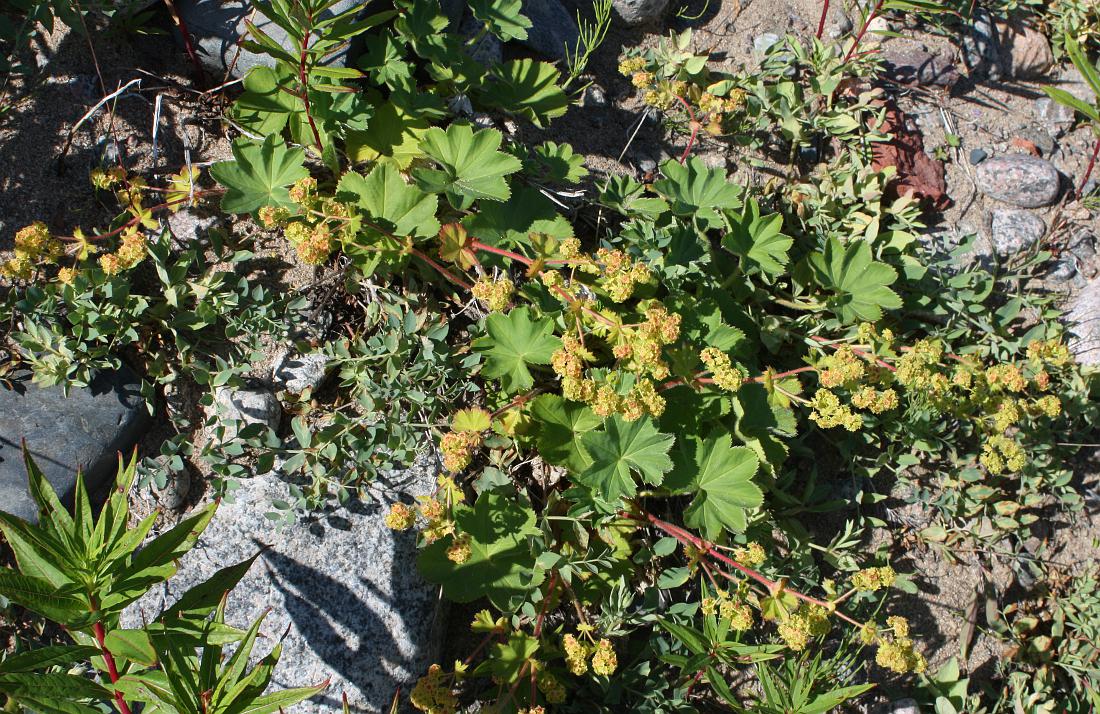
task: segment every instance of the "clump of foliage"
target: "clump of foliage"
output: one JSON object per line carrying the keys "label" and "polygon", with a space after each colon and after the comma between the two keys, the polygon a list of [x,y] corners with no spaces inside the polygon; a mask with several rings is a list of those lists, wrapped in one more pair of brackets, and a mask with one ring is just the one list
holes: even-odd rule
{"label": "clump of foliage", "polygon": [[126,466],[121,459],[116,486],[97,518],[81,477],[77,479],[71,515],[28,454],[25,458],[30,490],[40,510],[37,525],[0,513],[0,530],[16,558],[17,569],[0,568],[0,595],[63,628],[73,644],[29,648],[0,658],[0,693],[6,711],[18,708],[49,714],[91,714],[106,710],[126,714],[144,707],[146,711],[183,711],[275,713],[319,693],[326,685],[266,692],[281,651],[278,644],[252,667],[248,666],[263,617],[243,631],[225,623],[225,596],[245,574],[256,557],[223,569],[193,588],[151,622],[139,628],[122,628],[119,621],[122,610],[176,573],[178,560],[192,548],[216,511],[216,503],[202,509],[143,544],[159,514],[153,513],[132,526],[127,498],[136,472],[134,459]]}
{"label": "clump of foliage", "polygon": [[[400,299],[376,299],[359,331],[325,349],[341,372],[337,397],[293,403],[292,442],[260,425],[227,427],[225,473],[244,475],[247,453],[307,476],[292,505],[307,506],[408,455],[414,429],[436,433],[445,471],[433,496],[391,509],[389,527],[419,530],[421,571],[452,601],[485,603],[471,625],[483,643],[455,666],[434,665],[408,695],[421,712],[454,712],[463,698],[478,698],[501,711],[671,711],[707,705],[822,712],[864,692],[845,657],[902,677],[926,669],[919,634],[890,609],[893,591],[913,587],[886,556],[860,545],[866,529],[883,524],[864,510],[883,498],[876,477],[909,479],[935,518],[919,535],[949,545],[988,529],[1014,549],[1046,506],[1080,504],[1065,464],[1075,449],[1055,439],[1095,420],[1095,382],[1071,363],[1060,329],[1042,301],[1021,290],[1022,276],[950,268],[920,247],[921,209],[912,197],[891,194],[892,173],[871,167],[869,147],[882,139],[878,95],[857,85],[875,63],[855,50],[882,1],[843,48],[789,38],[770,53],[759,71],[738,76],[713,73],[683,34],[622,64],[653,107],[688,115],[686,149],[647,184],[627,175],[608,177],[591,201],[605,218],[594,231],[564,215],[542,188],[577,185],[586,171],[567,144],[521,146],[468,120],[474,106],[544,125],[567,110],[557,69],[525,58],[486,68],[468,55],[434,1],[397,0],[393,13],[323,17],[329,0],[259,3],[260,10],[292,35],[289,49],[254,29],[250,47],[272,56],[275,67],[252,69],[230,113],[238,124],[266,139],[234,141],[233,158],[210,168],[217,189],[192,173],[172,183],[180,201],[219,197],[221,209],[280,232],[305,264],[342,266],[352,292],[386,282]],[[691,153],[702,130],[782,162],[787,172],[768,186],[741,185]],[[86,254],[66,255],[40,240],[23,246],[64,265],[61,283],[89,272],[137,270],[146,253],[96,241]],[[483,0],[470,6],[485,30],[505,40],[524,36],[531,25],[515,0]],[[806,522],[833,509],[847,520],[831,543],[819,545]],[[368,49],[356,67],[332,69],[324,59],[354,37]],[[130,202],[122,223],[139,232],[154,209]],[[758,694],[731,685],[734,671],[752,666]],[[465,306],[446,318],[428,313],[449,304]]]}

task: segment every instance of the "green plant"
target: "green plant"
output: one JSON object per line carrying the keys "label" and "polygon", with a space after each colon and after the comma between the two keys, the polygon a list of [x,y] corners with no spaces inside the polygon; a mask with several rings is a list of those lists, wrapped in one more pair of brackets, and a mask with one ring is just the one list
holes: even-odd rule
{"label": "green plant", "polygon": [[[214,514],[216,505],[201,509],[162,534],[144,543],[158,514],[154,513],[131,526],[128,496],[135,473],[135,461],[120,464],[116,486],[97,519],[81,476],[77,478],[73,510],[71,515],[27,453],[24,457],[31,491],[40,511],[37,526],[0,512],[0,529],[16,557],[17,569],[0,568],[0,594],[63,628],[74,644],[42,647],[7,656],[0,663],[0,694],[6,698],[5,708],[16,706],[39,712],[72,714],[104,711],[101,707],[128,714],[140,703],[146,711],[277,712],[322,691],[326,685],[265,693],[281,651],[278,644],[251,669],[248,665],[263,617],[243,632],[224,623],[225,596],[246,572],[256,557],[217,572],[211,579],[192,588],[151,623],[139,628],[120,628],[121,611],[151,589],[176,574],[178,559],[190,550]],[[236,645],[231,656],[225,652],[226,645]]]}
{"label": "green plant", "polygon": [[136,282],[132,276],[97,263],[65,277],[69,281],[29,286],[22,294],[14,293],[4,309],[7,318],[17,321],[21,329],[10,336],[39,383],[68,387],[86,385],[97,370],[117,367],[125,356],[139,368],[149,409],[154,408],[153,388],[177,381],[184,375],[203,384],[225,384],[240,374],[263,338],[287,333],[287,319],[302,301],[275,297],[263,286],[250,283],[245,276],[214,267],[221,261],[231,267],[242,266],[253,254],[244,250],[231,250],[215,237],[211,246],[212,260],[196,245],[173,256],[170,236],[165,231],[151,241],[140,240],[141,255],[148,255],[146,281]]}
{"label": "green plant", "polygon": [[1089,104],[1066,91],[1055,87],[1043,87],[1044,91],[1054,100],[1089,119],[1091,128],[1096,139],[1091,157],[1077,190],[1077,198],[1081,199],[1100,153],[1100,71],[1089,59],[1076,37],[1065,36],[1065,51],[1088,85],[1094,95],[1093,103]]}

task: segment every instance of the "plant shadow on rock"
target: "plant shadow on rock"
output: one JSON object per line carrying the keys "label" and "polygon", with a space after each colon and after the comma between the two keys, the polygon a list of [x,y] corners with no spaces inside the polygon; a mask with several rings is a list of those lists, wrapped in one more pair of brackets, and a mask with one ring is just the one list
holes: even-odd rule
{"label": "plant shadow on rock", "polygon": [[[276,590],[283,596],[282,606],[309,649],[317,654],[327,669],[361,690],[365,700],[378,703],[387,702],[400,690],[406,690],[422,672],[415,669],[426,665],[430,657],[421,662],[402,654],[403,647],[393,632],[423,630],[423,616],[434,606],[435,598],[421,585],[416,565],[416,535],[414,531],[398,532],[385,528],[393,554],[389,573],[390,591],[362,575],[357,576],[359,584],[374,602],[369,602],[347,585],[288,554],[266,549],[261,556]],[[380,518],[388,504],[354,498],[343,506],[348,517],[331,513],[317,517],[307,526],[310,533],[322,541],[330,530],[351,531],[367,517]],[[338,710],[342,707],[342,692],[335,683],[312,701]],[[382,476],[374,483],[389,493],[399,493],[402,501],[413,500],[402,489],[402,484]],[[412,676],[406,681],[400,681],[386,674],[396,669],[407,670]],[[396,627],[379,614],[380,610],[400,619],[401,627]],[[357,642],[348,641],[340,629],[359,636]],[[433,622],[432,637],[441,630],[441,623]],[[409,602],[418,596],[422,603]],[[265,545],[254,539],[258,548]],[[353,703],[350,711],[359,711]]]}

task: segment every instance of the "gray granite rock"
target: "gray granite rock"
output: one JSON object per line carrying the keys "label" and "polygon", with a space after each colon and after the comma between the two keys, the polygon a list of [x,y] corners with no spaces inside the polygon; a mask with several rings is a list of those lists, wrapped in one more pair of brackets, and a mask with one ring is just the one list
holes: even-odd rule
{"label": "gray granite rock", "polygon": [[[1035,102],[1035,110],[1040,120],[1054,125],[1058,129],[1063,130],[1067,128],[1073,123],[1075,116],[1075,111],[1057,102],[1044,95]],[[1049,86],[1060,89],[1087,103],[1091,103],[1093,96],[1090,88],[1078,70],[1073,67],[1069,67],[1060,74]]]}
{"label": "gray granite rock", "polygon": [[553,60],[565,60],[567,47],[570,53],[576,50],[579,40],[579,30],[573,15],[557,0],[523,0],[522,13],[531,20],[532,26],[528,31],[528,38],[521,43],[543,57]]}
{"label": "gray granite rock", "polygon": [[1020,154],[1011,154],[992,158],[979,165],[976,170],[977,182],[984,194],[994,199],[1017,206],[1027,208],[1034,208],[1048,205],[1054,202],[1060,192],[1060,176],[1056,168],[1047,161],[1033,156]]}
{"label": "gray granite rock", "polygon": [[1000,34],[1001,64],[1007,75],[1017,79],[1037,79],[1045,76],[1054,64],[1054,57],[1049,42],[1044,34],[1030,23],[1016,21],[1009,23],[1001,23],[998,27]]}
{"label": "gray granite rock", "polygon": [[1010,258],[1023,251],[1029,250],[1042,238],[1046,231],[1046,226],[1042,218],[1029,211],[1014,209],[994,209],[990,216],[990,237],[995,252],[1002,258]]}
{"label": "gray granite rock", "polygon": [[327,374],[328,360],[324,353],[316,352],[301,355],[288,351],[284,351],[275,357],[272,373],[272,381],[278,388],[283,389],[295,394],[301,394],[307,389],[315,390],[321,386]]}
{"label": "gray granite rock", "polygon": [[0,388],[0,509],[29,521],[37,521],[37,509],[27,489],[27,479],[21,452],[21,441],[25,440],[33,458],[65,503],[71,503],[77,471],[83,471],[88,491],[97,495],[109,488],[117,471],[118,452],[129,453],[150,421],[145,401],[140,395],[140,380],[130,369],[123,368],[113,372],[101,372],[87,388],[73,388],[66,397],[58,387],[42,388],[21,377],[14,381],[14,389]]}
{"label": "gray granite rock", "polygon": [[780,41],[779,34],[769,32],[756,36],[753,40],[753,51],[759,55],[765,55],[769,49]]}
{"label": "gray granite rock", "polygon": [[613,0],[613,8],[626,24],[635,26],[654,23],[661,19],[669,4],[669,0]]}
{"label": "gray granite rock", "polygon": [[900,83],[927,86],[951,87],[960,79],[959,74],[949,59],[914,46],[906,47],[888,46],[882,53],[886,78]]}
{"label": "gray granite rock", "polygon": [[920,714],[920,708],[916,700],[912,698],[904,698],[891,703],[891,714]]}
{"label": "gray granite rock", "polygon": [[988,11],[976,7],[969,30],[962,35],[962,56],[971,76],[986,77],[994,81],[1001,77],[999,38],[997,30]]}
{"label": "gray granite rock", "polygon": [[201,216],[195,210],[186,209],[170,213],[167,219],[167,223],[172,235],[174,249],[185,250],[204,242],[207,233],[219,224],[219,218],[212,216]]}
{"label": "gray granite rock", "polygon": [[[224,502],[194,548],[181,559],[177,576],[157,587],[123,613],[122,626],[134,626],[153,619],[184,592],[218,571],[265,549],[228,599],[227,621],[242,628],[269,608],[273,609],[260,630],[269,646],[286,632],[281,660],[274,672],[273,685],[282,688],[315,684],[331,678],[327,691],[293,709],[296,714],[337,714],[342,711],[341,696],[346,695],[352,712],[384,712],[398,689],[405,692],[437,657],[444,621],[437,587],[423,582],[416,569],[415,533],[390,531],[383,523],[390,503],[399,496],[405,501],[434,491],[434,458],[374,483],[371,489],[373,500],[331,509],[315,521],[277,527],[265,515],[273,499],[285,498],[287,485],[271,475],[243,480],[231,503]],[[269,648],[260,646],[257,655]]]}
{"label": "gray granite rock", "polygon": [[[179,13],[187,27],[194,47],[200,61],[207,70],[219,76],[232,69],[232,76],[241,77],[252,67],[260,65],[273,66],[274,62],[269,56],[253,52],[239,46],[248,33],[246,23],[250,18],[257,27],[283,46],[290,47],[291,43],[285,31],[257,11],[253,17],[254,6],[247,0],[180,0],[176,4]],[[361,0],[341,0],[323,14],[330,17],[362,4]],[[336,66],[346,66],[350,51],[346,46],[342,51],[335,53],[329,63]]]}
{"label": "gray granite rock", "polygon": [[[214,419],[216,424],[222,423],[246,425],[261,423],[273,429],[278,429],[282,415],[281,405],[273,393],[263,388],[247,388],[235,389],[227,387],[218,387],[215,392],[213,404],[207,408],[207,419]],[[226,429],[225,438],[230,439],[237,433],[235,427],[231,426]]]}
{"label": "gray granite rock", "polygon": [[1069,348],[1081,365],[1100,365],[1100,278],[1093,278],[1071,302],[1065,320],[1074,337],[1069,340]]}
{"label": "gray granite rock", "polygon": [[158,508],[169,511],[179,509],[187,500],[191,486],[190,473],[185,465],[182,469],[174,470],[168,465],[169,457],[161,455],[155,459],[158,465],[158,470],[164,479],[164,487],[159,486],[155,481],[144,487],[139,486],[136,480],[133,488],[136,496]]}
{"label": "gray granite rock", "polygon": [[474,41],[472,45],[466,44],[466,50],[471,57],[486,67],[492,67],[501,63],[503,59],[503,45],[499,38],[489,32],[483,32],[485,24],[478,20],[472,14],[466,16],[459,24],[458,35],[463,39],[464,44],[472,40]]}
{"label": "gray granite rock", "polygon": [[605,91],[598,84],[592,83],[587,86],[584,91],[581,98],[581,107],[602,108],[607,106],[608,102]]}

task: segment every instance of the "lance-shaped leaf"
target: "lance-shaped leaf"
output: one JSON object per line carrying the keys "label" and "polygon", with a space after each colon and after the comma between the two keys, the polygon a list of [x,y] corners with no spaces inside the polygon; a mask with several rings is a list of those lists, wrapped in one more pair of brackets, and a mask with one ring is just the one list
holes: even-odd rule
{"label": "lance-shaped leaf", "polygon": [[399,170],[390,163],[378,163],[366,177],[356,172],[348,172],[341,179],[337,187],[337,197],[343,201],[352,201],[369,213],[374,222],[399,237],[410,236],[430,237],[436,234],[441,227],[435,216],[438,205],[438,197],[424,192],[414,185],[407,184]]}
{"label": "lance-shaped leaf", "polygon": [[501,133],[492,129],[484,129],[476,132],[467,124],[453,124],[445,130],[435,126],[427,131],[421,143],[421,148],[439,169],[414,169],[414,175],[423,190],[435,193],[445,192],[470,199],[508,200],[510,190],[504,177],[517,171],[522,167],[521,161],[514,156],[498,151],[502,141]]}
{"label": "lance-shaped leaf", "polygon": [[530,388],[535,383],[527,365],[549,365],[554,351],[560,347],[560,339],[553,335],[553,322],[547,318],[532,321],[528,307],[520,307],[506,314],[494,313],[486,319],[486,335],[474,341],[474,349],[485,354],[485,363],[482,369],[483,376],[500,379],[502,388],[511,393]]}
{"label": "lance-shaped leaf", "polygon": [[829,301],[829,305],[843,323],[852,323],[863,321],[875,322],[882,318],[883,309],[896,309],[901,307],[902,301],[896,293],[888,287],[897,280],[897,273],[891,266],[873,260],[870,245],[864,240],[854,240],[845,247],[836,237],[830,237],[823,252],[809,255],[809,263],[819,284],[834,295]]}
{"label": "lance-shaped leaf", "polygon": [[613,503],[624,497],[633,497],[637,492],[635,475],[651,485],[660,485],[664,474],[674,466],[668,454],[674,442],[674,437],[660,432],[648,417],[629,422],[624,421],[618,414],[606,421],[604,429],[586,432],[580,440],[592,460],[591,465],[577,477],[579,481],[595,491],[606,501]]}
{"label": "lance-shaped leaf", "polygon": [[296,182],[310,175],[304,164],[304,153],[300,148],[288,149],[277,135],[269,135],[261,145],[246,139],[238,139],[233,145],[234,160],[216,163],[211,167],[210,174],[227,189],[221,204],[222,209],[231,213],[250,213],[264,206],[293,206],[288,189]]}

